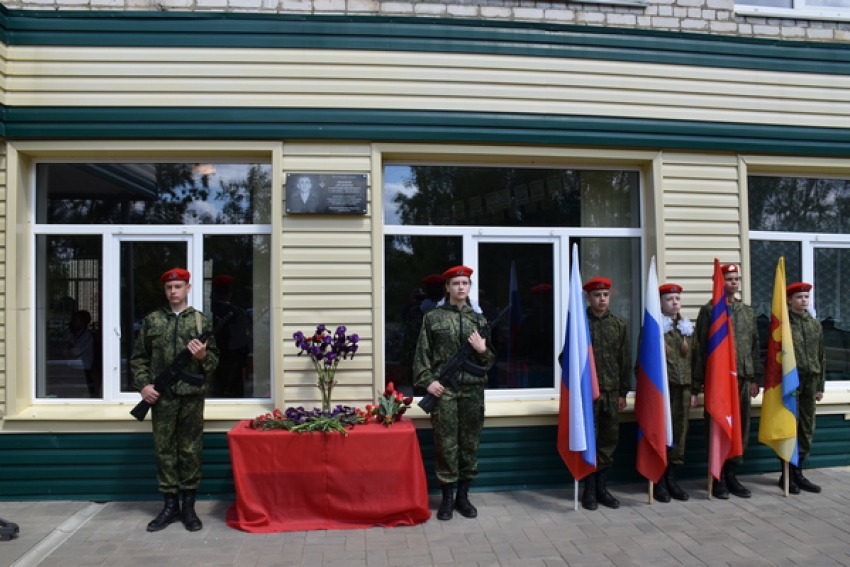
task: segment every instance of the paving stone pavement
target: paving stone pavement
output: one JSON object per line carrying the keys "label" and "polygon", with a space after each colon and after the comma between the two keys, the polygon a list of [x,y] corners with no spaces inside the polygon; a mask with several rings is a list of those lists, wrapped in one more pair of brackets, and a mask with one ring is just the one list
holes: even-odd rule
{"label": "paving stone pavement", "polygon": [[[433,518],[420,526],[266,534],[250,534],[228,528],[223,520],[230,502],[199,502],[197,509],[205,525],[201,532],[189,533],[178,522],[158,533],[147,533],[144,526],[159,510],[160,502],[0,502],[0,517],[20,524],[21,536],[10,541],[0,541],[0,567],[145,567],[152,566],[255,567],[402,567],[435,566],[470,567],[636,566],[661,567],[677,565],[750,567],[769,566],[850,566],[850,467],[807,470],[808,477],[824,487],[823,493],[784,497],[776,485],[777,474],[740,477],[753,492],[752,499],[707,500],[705,481],[681,483],[692,494],[688,503],[648,504],[645,484],[612,487],[622,504],[619,510],[574,511],[572,489],[474,493],[470,496],[480,512],[476,520],[459,517],[444,523]],[[431,508],[435,511],[440,497],[431,495]]]}

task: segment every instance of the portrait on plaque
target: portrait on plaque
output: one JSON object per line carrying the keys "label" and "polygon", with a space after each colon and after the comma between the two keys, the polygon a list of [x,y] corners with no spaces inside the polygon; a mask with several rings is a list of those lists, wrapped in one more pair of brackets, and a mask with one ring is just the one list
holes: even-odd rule
{"label": "portrait on plaque", "polygon": [[287,213],[300,214],[366,214],[367,194],[367,183],[368,179],[366,174],[297,173],[287,173],[285,186],[286,202],[285,209]]}

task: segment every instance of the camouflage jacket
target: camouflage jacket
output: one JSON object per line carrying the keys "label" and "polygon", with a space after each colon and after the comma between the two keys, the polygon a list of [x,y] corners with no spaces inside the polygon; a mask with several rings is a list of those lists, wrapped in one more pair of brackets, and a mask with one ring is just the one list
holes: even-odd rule
{"label": "camouflage jacket", "polygon": [[[762,384],[764,376],[764,370],[760,356],[759,339],[755,313],[752,307],[741,302],[735,301],[729,303],[736,355],[738,378],[748,380],[755,381]],[[701,307],[698,317],[695,330],[697,344],[693,366],[694,388],[699,391],[703,390],[705,377],[705,365],[707,357],[708,337],[711,321],[711,301]]]}
{"label": "camouflage jacket", "polygon": [[[445,303],[425,314],[416,349],[412,368],[414,385],[424,390],[435,380],[439,379],[440,372],[447,362],[467,344],[468,337],[487,323],[485,318],[467,305],[461,308]],[[469,359],[475,364],[489,369],[495,361],[495,354],[489,339],[487,339],[487,350],[483,353],[474,352]],[[487,376],[478,376],[462,370],[457,375],[458,384],[484,384],[487,380]]]}
{"label": "camouflage jacket", "polygon": [[618,391],[620,397],[626,397],[631,388],[631,353],[626,324],[608,311],[601,317],[596,317],[591,308],[587,307],[587,314],[600,392],[609,392]]}
{"label": "camouflage jacket", "polygon": [[[167,308],[157,309],[145,317],[130,360],[130,366],[133,377],[132,387],[139,391],[148,384],[153,384],[156,378],[186,346],[191,340],[198,337],[196,322],[195,309],[188,307],[178,315]],[[198,360],[193,357],[185,368],[186,371],[210,377],[214,372],[219,362],[219,352],[215,343],[215,338],[211,337],[207,346],[207,354],[204,360]],[[173,389],[176,395],[196,395],[205,393],[205,386],[195,386],[180,380]],[[212,330],[212,325],[208,317],[201,313],[201,327],[203,332]]]}
{"label": "camouflage jacket", "polygon": [[[672,328],[664,333],[668,380],[670,384],[681,386],[692,386],[692,361],[695,339],[693,326],[691,323],[691,335],[685,336],[677,325],[685,320],[681,317],[675,320],[671,320]],[[682,353],[682,343],[687,343],[686,355]]]}
{"label": "camouflage jacket", "polygon": [[825,369],[826,365],[822,324],[807,312],[800,314],[795,313],[789,309],[789,319],[797,367],[800,374],[808,374],[814,376],[815,392],[823,392],[825,384]]}

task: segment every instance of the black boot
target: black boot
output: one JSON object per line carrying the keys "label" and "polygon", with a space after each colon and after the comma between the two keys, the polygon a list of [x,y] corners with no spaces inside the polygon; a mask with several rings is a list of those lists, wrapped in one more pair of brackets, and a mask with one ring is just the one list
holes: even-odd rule
{"label": "black boot", "polygon": [[791,480],[796,483],[800,490],[815,493],[821,493],[821,487],[813,483],[804,477],[802,471],[802,467],[800,466],[789,465]]}
{"label": "black boot", "polygon": [[194,509],[196,497],[196,490],[185,490],[183,493],[183,498],[181,518],[185,529],[193,532],[201,530],[203,526]]}
{"label": "black boot", "polygon": [[677,466],[670,463],[665,471],[664,477],[666,481],[667,489],[671,497],[676,500],[683,501],[689,500],[689,496],[678,484],[675,478],[675,467]]}
{"label": "black boot", "polygon": [[437,515],[437,519],[442,520],[451,520],[453,516],[453,508],[454,504],[453,491],[453,484],[445,484],[441,485],[442,495],[442,501],[438,509]]}
{"label": "black boot", "polygon": [[607,490],[606,481],[607,469],[597,473],[597,478],[596,495],[598,503],[610,508],[616,509],[620,507],[620,502]]}
{"label": "black boot", "polygon": [[459,480],[457,493],[454,502],[454,507],[459,511],[462,516],[469,518],[473,518],[477,517],[477,510],[471,503],[468,498],[468,493],[472,480],[464,480],[460,482]]}
{"label": "black boot", "polygon": [[720,477],[719,479],[715,479],[712,486],[712,497],[720,499],[730,499],[730,494],[726,484],[726,467],[725,463],[721,470]]}
{"label": "black boot", "polygon": [[[794,466],[789,462],[789,487],[788,489],[790,494],[799,494],[800,490],[799,486],[795,482],[794,476],[791,472]],[[786,462],[780,458],[780,469],[781,473],[780,478],[778,482],[778,486],[784,491],[784,487],[785,475],[783,463]]]}
{"label": "black boot", "polygon": [[733,462],[729,461],[725,464],[726,470],[726,484],[730,493],[738,497],[745,498],[751,498],[751,491],[742,485],[738,480],[736,476],[736,470],[737,464]]}
{"label": "black boot", "polygon": [[598,507],[596,496],[596,477],[597,473],[594,472],[586,476],[584,480],[584,489],[582,497],[582,507],[588,510],[596,510]]}
{"label": "black boot", "polygon": [[153,532],[160,531],[175,521],[180,518],[180,509],[177,494],[164,493],[164,506],[161,512],[147,526],[147,532]]}
{"label": "black boot", "polygon": [[666,479],[664,475],[662,475],[656,484],[654,482],[653,489],[653,498],[658,501],[663,503],[667,503],[671,501],[671,496],[668,490]]}

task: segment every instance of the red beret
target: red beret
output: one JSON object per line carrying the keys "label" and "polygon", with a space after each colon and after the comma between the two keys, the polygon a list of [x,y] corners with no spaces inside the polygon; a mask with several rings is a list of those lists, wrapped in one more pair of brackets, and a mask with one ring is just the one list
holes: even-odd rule
{"label": "red beret", "polygon": [[739,269],[737,265],[731,264],[727,264],[729,265],[722,265],[721,267],[721,271],[723,274],[730,273],[734,273],[739,272]]}
{"label": "red beret", "polygon": [[211,284],[213,288],[221,288],[232,287],[233,283],[233,277],[228,275],[218,275],[212,279]]}
{"label": "red beret", "polygon": [[553,286],[549,284],[538,284],[531,289],[532,293],[538,294],[539,293],[551,293],[553,289]]}
{"label": "red beret", "polygon": [[684,290],[680,285],[676,284],[665,284],[660,286],[659,287],[659,294],[663,295],[671,293],[680,293]]}
{"label": "red beret", "polygon": [[810,292],[813,286],[811,284],[803,282],[799,282],[788,285],[786,289],[786,295],[790,296],[796,293],[805,292]]}
{"label": "red beret", "polygon": [[448,281],[450,279],[454,277],[464,276],[469,277],[472,275],[473,271],[471,268],[464,266],[460,265],[451,268],[445,271],[442,275],[444,281]]}
{"label": "red beret", "polygon": [[176,268],[178,269],[173,269],[166,272],[160,277],[161,282],[165,283],[169,281],[179,280],[190,281],[190,273],[184,269]]}
{"label": "red beret", "polygon": [[422,283],[429,285],[442,284],[444,280],[443,276],[438,274],[429,275],[422,279]]}
{"label": "red beret", "polygon": [[594,278],[586,282],[583,286],[583,291],[604,290],[610,289],[612,285],[612,280],[605,278]]}

